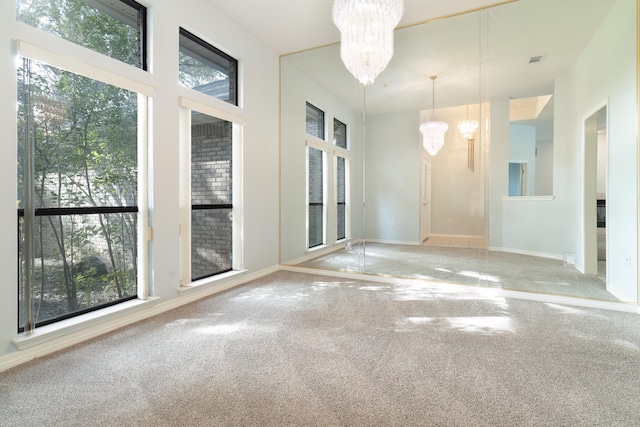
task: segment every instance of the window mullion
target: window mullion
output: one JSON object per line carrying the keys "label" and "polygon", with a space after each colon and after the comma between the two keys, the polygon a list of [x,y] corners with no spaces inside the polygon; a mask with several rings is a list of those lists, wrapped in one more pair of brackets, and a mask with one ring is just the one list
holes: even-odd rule
{"label": "window mullion", "polygon": [[35,169],[35,145],[33,117],[33,105],[31,101],[31,59],[23,58],[23,79],[24,86],[23,91],[25,111],[23,184],[23,199],[24,208],[23,229],[24,237],[23,246],[24,270],[23,291],[25,319],[24,329],[26,334],[31,334],[35,328],[35,321],[33,311],[32,291],[33,285],[33,271],[35,256],[35,187],[34,183]]}
{"label": "window mullion", "polygon": [[138,223],[137,236],[138,248],[137,295],[139,299],[146,300],[149,296],[149,260],[148,262],[149,242],[152,237],[149,227],[148,206],[148,189],[149,185],[148,172],[148,146],[149,142],[148,138],[149,116],[149,98],[141,94],[138,94],[138,134],[137,138],[138,146],[138,185],[137,189],[138,193],[138,212],[137,219]]}
{"label": "window mullion", "polygon": [[191,283],[191,110],[187,108],[180,108],[180,138],[181,142],[180,147],[180,195],[180,222],[179,226],[180,240],[180,254],[181,264],[180,284],[184,286]]}

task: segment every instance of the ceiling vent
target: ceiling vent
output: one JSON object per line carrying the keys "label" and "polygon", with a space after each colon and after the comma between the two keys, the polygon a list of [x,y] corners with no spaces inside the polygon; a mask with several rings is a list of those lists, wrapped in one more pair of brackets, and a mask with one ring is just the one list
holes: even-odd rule
{"label": "ceiling vent", "polygon": [[534,56],[530,58],[529,63],[530,64],[538,63],[542,63],[545,57],[545,55],[541,55],[539,56]]}

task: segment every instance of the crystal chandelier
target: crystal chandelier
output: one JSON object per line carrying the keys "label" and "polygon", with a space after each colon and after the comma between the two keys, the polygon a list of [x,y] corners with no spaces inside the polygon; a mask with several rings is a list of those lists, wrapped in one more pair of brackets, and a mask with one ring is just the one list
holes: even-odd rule
{"label": "crystal chandelier", "polygon": [[372,84],[378,74],[384,70],[393,55],[394,47],[394,29],[401,19],[404,9],[403,0],[333,0],[333,20],[341,34],[341,58],[347,69],[364,85]]}
{"label": "crystal chandelier", "polygon": [[448,124],[445,122],[435,120],[434,108],[435,102],[435,79],[438,77],[434,75],[429,78],[432,80],[433,91],[432,106],[432,120],[424,122],[419,127],[420,131],[423,135],[423,145],[425,149],[431,156],[435,156],[444,144],[444,136],[448,128]]}

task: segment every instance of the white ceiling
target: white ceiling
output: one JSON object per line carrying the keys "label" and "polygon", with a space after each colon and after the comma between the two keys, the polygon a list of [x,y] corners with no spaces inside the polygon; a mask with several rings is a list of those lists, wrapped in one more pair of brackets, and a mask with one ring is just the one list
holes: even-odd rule
{"label": "white ceiling", "polygon": [[[331,18],[332,0],[273,0],[269,1],[259,0],[207,0],[215,7],[265,43],[280,55],[287,54],[338,42],[340,35]],[[402,19],[398,26],[399,28],[458,13],[464,11],[487,7],[492,4],[503,3],[518,0],[404,0],[405,11]]]}
{"label": "white ceiling", "polygon": [[[432,102],[432,83],[428,76],[438,75],[435,85],[436,108],[458,106],[498,97],[520,98],[553,93],[553,80],[568,71],[606,17],[617,0],[518,0],[512,1],[488,0],[405,0],[405,14],[395,33],[395,54],[388,67],[366,91],[366,114],[430,109]],[[331,19],[331,0],[273,0],[269,2],[254,0],[207,0],[218,9],[267,44],[283,58],[354,109],[358,109],[362,98],[357,82],[346,70],[339,57],[339,33]],[[528,64],[531,56],[545,55],[542,63]],[[445,19],[435,18],[459,14]],[[482,9],[472,13],[459,12]]]}

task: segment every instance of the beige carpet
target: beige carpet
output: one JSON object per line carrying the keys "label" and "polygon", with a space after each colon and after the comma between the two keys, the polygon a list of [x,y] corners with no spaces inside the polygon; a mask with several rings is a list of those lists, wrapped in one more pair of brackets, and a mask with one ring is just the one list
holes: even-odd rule
{"label": "beige carpet", "polygon": [[0,374],[0,426],[496,426],[628,426],[640,424],[640,319],[639,315],[485,296],[456,288],[413,281],[392,285],[285,272],[278,272],[235,289],[139,323],[56,354]]}
{"label": "beige carpet", "polygon": [[366,255],[364,259],[356,246],[351,250],[342,249],[299,264],[300,266],[324,269],[348,271],[389,276],[441,281],[487,287],[495,287],[512,290],[542,293],[611,301],[619,300],[607,291],[605,284],[601,277],[582,274],[571,265],[565,265],[562,261],[513,253],[490,251],[478,248],[466,247],[387,244],[379,243],[366,243]]}

